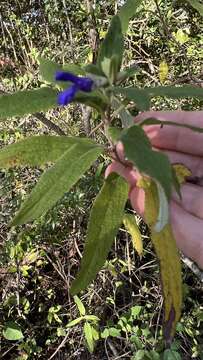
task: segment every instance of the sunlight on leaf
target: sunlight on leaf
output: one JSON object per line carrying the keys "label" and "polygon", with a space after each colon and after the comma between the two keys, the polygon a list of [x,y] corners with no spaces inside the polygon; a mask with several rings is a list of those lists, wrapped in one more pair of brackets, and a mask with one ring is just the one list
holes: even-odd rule
{"label": "sunlight on leaf", "polygon": [[123,219],[123,223],[127,231],[128,231],[132,238],[132,241],[134,249],[135,249],[140,257],[142,256],[143,250],[143,245],[141,233],[139,228],[136,222],[135,217],[134,215],[130,214],[125,214]]}

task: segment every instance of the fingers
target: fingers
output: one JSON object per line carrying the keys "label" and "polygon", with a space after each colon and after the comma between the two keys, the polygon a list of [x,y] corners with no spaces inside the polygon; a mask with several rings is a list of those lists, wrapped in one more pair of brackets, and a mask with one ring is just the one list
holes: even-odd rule
{"label": "fingers", "polygon": [[[187,256],[193,260],[197,263],[199,267],[203,268],[203,238],[202,234],[203,224],[203,220],[195,216],[197,213],[203,215],[203,205],[201,205],[202,200],[197,203],[190,204],[190,196],[187,191],[187,197],[186,199],[183,193],[183,203],[185,207],[179,206],[175,201],[171,201],[170,208],[170,219],[177,244],[178,248]],[[129,197],[133,208],[143,217],[144,211],[144,190],[136,187],[130,191]],[[188,213],[187,209],[190,211]]]}
{"label": "fingers", "polygon": [[203,188],[199,186],[191,184],[185,184],[181,185],[181,190],[182,198],[181,200],[175,192],[172,197],[174,201],[186,211],[192,215],[193,215],[203,220]]}
{"label": "fingers", "polygon": [[117,173],[121,176],[129,183],[130,187],[134,187],[136,184],[138,177],[138,175],[135,170],[132,169],[128,167],[126,167],[120,163],[113,161],[107,168],[105,172],[105,177],[107,177],[113,172]]}
{"label": "fingers", "polygon": [[203,269],[203,235],[202,237],[203,222],[202,220],[190,214],[182,208],[176,203],[172,201],[170,209],[170,214],[173,231],[176,239],[177,244],[180,250],[187,256],[193,260],[197,263],[199,267]]}
{"label": "fingers", "polygon": [[144,212],[145,198],[145,194],[143,189],[141,188],[136,187],[132,188],[129,194],[129,198],[133,209],[135,209],[135,210],[140,216],[144,217]]}
{"label": "fingers", "polygon": [[[144,128],[151,141],[153,146],[160,148],[187,153],[195,155],[203,156],[203,133],[192,132],[192,130],[169,125],[164,125],[161,129],[160,125],[152,125],[146,126]],[[164,121],[178,122],[184,124],[186,124],[203,128],[203,111],[188,112],[182,111],[160,112],[152,111],[142,113],[135,118],[135,121],[140,121],[152,117]]]}
{"label": "fingers", "polygon": [[[203,177],[203,157],[196,156],[188,154],[180,153],[179,152],[164,150],[166,151],[163,151],[169,158],[169,159],[173,164],[178,163],[180,163],[184,165],[190,169],[188,170],[191,170],[193,176]],[[161,152],[163,150],[161,148],[160,150]]]}
{"label": "fingers", "polygon": [[[176,198],[175,201],[171,201],[170,208],[170,218],[178,247],[184,254],[192,259],[203,269],[203,238],[202,234],[203,224],[203,205],[202,192],[201,188],[190,184],[185,184],[182,188],[182,194],[183,198],[182,203]],[[129,197],[133,208],[143,217],[144,211],[144,198],[145,200],[144,190],[135,186],[138,177],[136,172],[134,170],[127,168],[119,163],[115,162],[108,166],[105,176],[107,176],[112,172],[116,172],[126,179],[132,187],[129,193]]]}

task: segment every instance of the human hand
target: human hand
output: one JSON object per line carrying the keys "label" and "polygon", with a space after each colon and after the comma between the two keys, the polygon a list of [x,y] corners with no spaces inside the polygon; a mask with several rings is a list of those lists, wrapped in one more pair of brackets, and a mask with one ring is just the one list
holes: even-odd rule
{"label": "human hand", "polygon": [[[153,147],[167,154],[172,163],[181,163],[191,170],[192,176],[198,182],[195,184],[187,182],[181,186],[182,199],[180,200],[177,194],[174,191],[170,205],[170,220],[179,249],[187,256],[195,261],[201,269],[203,266],[203,134],[197,133],[189,129],[168,125],[164,125],[161,129],[160,125],[151,125],[143,127],[150,140]],[[140,215],[144,216],[144,191],[136,186],[136,182],[140,175],[127,162],[124,166],[123,162],[114,161],[108,167],[106,171],[106,177],[112,172],[116,172],[125,178],[128,182],[130,186],[129,198],[133,207]],[[203,127],[203,111],[189,112],[180,111],[164,112],[149,111],[141,114],[136,117],[135,121],[140,121],[151,117],[164,121],[172,121],[199,127]],[[117,146],[117,152],[120,158],[123,158],[123,147],[120,142]]]}

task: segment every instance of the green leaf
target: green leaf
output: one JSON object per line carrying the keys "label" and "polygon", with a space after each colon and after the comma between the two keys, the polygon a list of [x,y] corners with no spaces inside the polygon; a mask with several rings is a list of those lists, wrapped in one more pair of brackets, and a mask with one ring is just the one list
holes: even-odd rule
{"label": "green leaf", "polygon": [[98,76],[102,76],[104,75],[100,68],[97,65],[93,64],[89,64],[85,66],[84,69],[87,74],[92,74]]}
{"label": "green leaf", "polygon": [[121,24],[120,20],[118,16],[114,16],[111,21],[111,23],[109,29],[105,38],[101,45],[101,46],[98,57],[97,62],[98,67],[103,71],[102,63],[103,63],[108,60],[111,61],[111,60],[115,55],[117,58],[118,63],[117,70],[118,72],[121,66],[124,48],[124,41],[121,28]]}
{"label": "green leaf", "polygon": [[145,356],[145,350],[138,350],[134,356],[133,356],[132,360],[144,360]]}
{"label": "green leaf", "polygon": [[102,111],[102,112],[105,111],[108,105],[109,100],[108,99],[105,95],[102,94],[100,90],[95,90],[90,93],[80,92],[77,93],[73,101],[74,102],[78,103],[78,102],[94,108],[99,112]]}
{"label": "green leaf", "polygon": [[146,89],[142,89],[134,87],[125,88],[119,87],[114,87],[113,90],[114,94],[120,94],[130,101],[133,101],[136,105],[136,106],[139,110],[144,111],[149,110],[150,106],[150,98],[148,94],[145,90]]}
{"label": "green leaf", "polygon": [[80,143],[72,145],[58,160],[54,166],[53,166],[41,176],[40,180],[32,191],[30,195],[23,204],[21,208],[13,220],[12,225],[19,225],[35,219],[46,213],[63,195],[64,193],[69,191],[73,185],[77,182],[84,172],[88,170],[88,169],[101,153],[103,149],[101,146]]}
{"label": "green leaf", "polygon": [[53,163],[67,151],[71,146],[75,144],[94,145],[94,142],[86,138],[82,138],[61,136],[53,136],[41,135],[39,136],[29,137],[22,140],[16,143],[6,146],[0,150],[0,168],[7,168],[19,166],[38,166],[43,165],[49,162]]}
{"label": "green leaf", "polygon": [[118,129],[120,128],[110,126],[109,128],[108,126],[108,134],[113,142],[113,143],[117,143],[120,138],[122,130],[123,129]]}
{"label": "green leaf", "polygon": [[92,328],[90,324],[87,322],[85,322],[84,327],[84,333],[90,353],[92,353],[94,349],[94,341],[92,332]]}
{"label": "green leaf", "polygon": [[128,160],[132,161],[135,167],[142,173],[148,175],[160,183],[164,190],[166,194],[168,200],[170,199],[172,184],[172,171],[170,163],[166,155],[162,153],[152,150],[151,144],[143,129],[136,125],[134,125],[123,132],[121,136],[121,140],[124,146],[125,155]]}
{"label": "green leaf", "polygon": [[39,57],[38,59],[40,64],[39,67],[39,71],[42,78],[42,80],[43,80],[49,83],[53,83],[56,84],[55,78],[55,74],[57,70],[62,70],[62,65],[60,65],[48,59],[42,58],[44,57]]}
{"label": "green leaf", "polygon": [[85,315],[84,318],[85,319],[89,321],[97,322],[101,320],[96,316],[94,315]]}
{"label": "green leaf", "polygon": [[106,328],[101,332],[101,338],[106,339],[108,336],[109,338],[109,330],[110,329]]}
{"label": "green leaf", "polygon": [[82,317],[80,317],[69,322],[66,326],[68,328],[72,327],[78,324],[83,320],[84,320],[84,319],[83,315]]}
{"label": "green leaf", "polygon": [[142,306],[136,305],[132,307],[131,310],[131,314],[133,318],[137,318],[140,313],[142,309]]}
{"label": "green leaf", "polygon": [[116,337],[121,336],[121,330],[116,328],[111,327],[107,330],[109,330],[109,336]]}
{"label": "green leaf", "polygon": [[101,67],[103,72],[109,80],[110,84],[112,84],[116,81],[117,73],[118,73],[120,64],[119,63],[119,59],[117,55],[112,55],[112,57],[110,58],[104,58],[104,59],[101,63]]}
{"label": "green leaf", "polygon": [[57,336],[60,337],[62,336],[63,337],[67,336],[65,335],[67,334],[65,329],[63,328],[59,328],[61,327],[57,328]]}
{"label": "green leaf", "polygon": [[6,323],[5,327],[3,331],[3,335],[5,339],[13,341],[19,340],[23,338],[24,337],[20,327],[18,324],[12,321],[11,321],[7,323]]}
{"label": "green leaf", "polygon": [[203,4],[202,4],[197,0],[187,0],[193,8],[197,10],[202,17],[203,15]]}
{"label": "green leaf", "polygon": [[99,333],[97,329],[95,329],[92,325],[92,336],[95,341],[99,340]]}
{"label": "green leaf", "polygon": [[181,360],[182,358],[180,354],[176,351],[170,349],[166,349],[164,352],[163,356],[163,360]]}
{"label": "green leaf", "polygon": [[80,315],[84,316],[86,313],[85,307],[84,306],[82,302],[76,294],[74,297],[74,301],[76,304],[80,313]]}
{"label": "green leaf", "polygon": [[150,181],[144,189],[145,193],[145,212],[144,217],[147,224],[151,230],[151,239],[160,263],[161,280],[164,302],[164,335],[167,345],[170,345],[174,335],[177,323],[180,319],[182,303],[182,290],[181,267],[180,256],[172,230],[171,226],[168,224],[158,233],[153,229],[157,221],[159,203],[157,187],[153,181]]}
{"label": "green leaf", "polygon": [[124,208],[128,195],[128,184],[120,177],[115,174],[111,174],[106,180],[100,192],[95,199],[91,212],[88,227],[83,258],[82,259],[80,271],[76,279],[73,283],[71,289],[71,293],[75,294],[84,289],[96,276],[96,275],[103,265],[122,221]]}
{"label": "green leaf", "polygon": [[153,118],[149,118],[144,120],[139,123],[140,126],[155,125],[161,125],[161,127],[162,127],[166,125],[170,125],[174,126],[187,128],[190,129],[195,132],[203,133],[203,127],[201,128],[193,126],[186,124],[179,123],[177,122],[167,121],[163,121]]}
{"label": "green leaf", "polygon": [[114,96],[112,103],[113,108],[115,109],[119,116],[121,120],[123,128],[127,128],[131,126],[134,125],[134,119],[132,115],[130,113],[125,107],[125,106],[120,100],[115,97]]}
{"label": "green leaf", "polygon": [[142,256],[143,250],[143,245],[141,233],[137,224],[135,220],[135,216],[131,214],[125,214],[123,220],[124,225],[126,229],[130,234],[132,238],[133,247],[134,247],[140,257]]}
{"label": "green leaf", "polygon": [[202,98],[203,96],[203,88],[194,87],[189,85],[184,86],[177,87],[173,86],[148,87],[144,88],[144,90],[151,98],[158,96],[163,97],[165,96],[171,98],[183,98],[192,97]]}
{"label": "green leaf", "polygon": [[121,8],[118,13],[118,15],[121,21],[122,31],[123,33],[127,32],[130,19],[134,16],[137,10],[137,9],[142,2],[142,0],[127,0],[123,6]]}
{"label": "green leaf", "polygon": [[0,120],[5,119],[10,117],[21,116],[41,111],[46,111],[52,108],[57,107],[57,91],[50,88],[40,88],[33,90],[19,91],[15,93],[11,94],[1,95],[0,98]]}
{"label": "green leaf", "polygon": [[43,58],[44,57],[39,57],[38,59],[40,63],[39,69],[42,80],[46,81],[46,82],[54,84],[58,84],[60,87],[67,88],[67,82],[55,81],[55,75],[56,71],[65,71],[70,72],[76,75],[85,75],[85,71],[75,64],[68,64],[61,66],[63,65],[58,64],[51,60]]}

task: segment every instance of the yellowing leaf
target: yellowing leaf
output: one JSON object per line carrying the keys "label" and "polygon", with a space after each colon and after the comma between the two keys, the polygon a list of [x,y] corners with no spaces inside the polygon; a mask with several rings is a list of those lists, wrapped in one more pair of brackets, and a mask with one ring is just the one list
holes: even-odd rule
{"label": "yellowing leaf", "polygon": [[129,214],[125,214],[123,219],[123,223],[126,229],[130,234],[132,238],[133,247],[134,247],[140,257],[142,256],[143,250],[143,246],[142,237],[138,226],[133,215]]}
{"label": "yellowing leaf", "polygon": [[182,296],[182,291],[181,268],[180,258],[173,232],[170,224],[166,224],[162,230],[158,233],[153,230],[153,228],[157,221],[159,206],[158,191],[155,183],[151,181],[151,183],[147,188],[145,182],[145,218],[146,222],[151,229],[151,239],[160,263],[160,270],[164,301],[164,336],[167,343],[170,344],[175,333],[176,325],[179,320],[181,314]]}
{"label": "yellowing leaf", "polygon": [[179,183],[180,184],[184,183],[187,177],[192,175],[192,173],[187,167],[180,163],[176,164],[174,164],[173,167],[175,171],[177,179]]}
{"label": "yellowing leaf", "polygon": [[189,37],[187,33],[181,29],[179,29],[176,33],[172,34],[174,35],[176,40],[182,45],[188,41],[189,39]]}
{"label": "yellowing leaf", "polygon": [[161,83],[164,83],[165,79],[166,80],[169,70],[168,66],[166,62],[166,60],[165,62],[164,60],[160,62],[159,67],[159,78]]}

